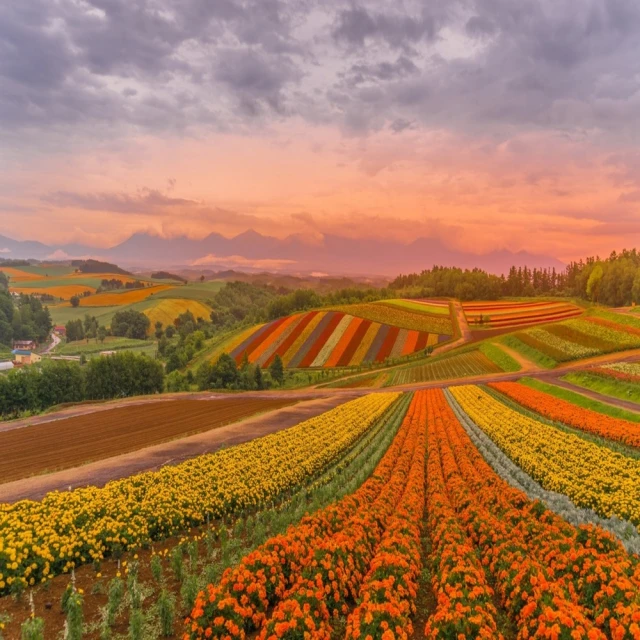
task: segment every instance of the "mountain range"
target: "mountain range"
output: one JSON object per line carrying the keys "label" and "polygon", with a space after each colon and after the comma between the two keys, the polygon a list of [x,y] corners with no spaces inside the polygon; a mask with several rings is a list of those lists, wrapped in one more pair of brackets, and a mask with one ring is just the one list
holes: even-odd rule
{"label": "mountain range", "polygon": [[136,233],[122,243],[106,249],[77,244],[48,245],[35,241],[19,241],[0,235],[0,258],[55,260],[90,257],[115,262],[123,267],[166,268],[180,266],[188,266],[212,269],[235,269],[252,272],[265,270],[292,273],[309,273],[394,276],[400,273],[417,272],[435,265],[468,268],[478,267],[495,274],[506,273],[511,266],[545,267],[563,269],[565,264],[555,258],[523,251],[513,252],[505,249],[483,254],[474,254],[448,248],[440,240],[432,238],[419,238],[408,244],[389,239],[356,239],[328,234],[311,241],[298,235],[292,235],[282,239],[263,235],[253,230],[249,230],[231,239],[214,232],[202,239],[183,237],[165,238],[145,233]]}

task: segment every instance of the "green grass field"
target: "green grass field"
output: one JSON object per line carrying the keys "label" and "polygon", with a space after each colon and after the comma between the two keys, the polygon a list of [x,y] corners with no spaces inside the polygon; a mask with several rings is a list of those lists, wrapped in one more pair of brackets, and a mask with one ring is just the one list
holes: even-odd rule
{"label": "green grass field", "polygon": [[30,266],[16,267],[18,270],[44,277],[62,277],[71,274],[75,272],[75,267],[64,265],[36,265]]}
{"label": "green grass field", "polygon": [[521,370],[520,364],[508,354],[495,344],[488,342],[482,342],[479,347],[480,351],[505,372],[516,372]]}
{"label": "green grass field", "polygon": [[587,409],[612,417],[640,423],[640,413],[636,413],[629,411],[588,398],[578,393],[547,383],[531,378],[526,377],[519,380],[519,382],[532,388],[549,394],[560,399],[565,400],[583,408]]}
{"label": "green grass field", "polygon": [[54,325],[65,325],[69,320],[83,319],[88,314],[97,318],[101,326],[109,326],[113,317],[117,311],[126,308],[125,306],[95,307],[91,308],[82,306],[75,308],[68,306],[55,305],[49,307],[49,309]]}
{"label": "green grass field", "polygon": [[513,335],[505,335],[498,340],[500,342],[513,349],[528,359],[534,362],[540,366],[549,369],[553,368],[558,364],[555,360],[523,342]]}
{"label": "green grass field", "polygon": [[49,279],[14,282],[11,285],[22,288],[48,288],[74,285],[91,287],[96,289],[101,285],[102,279],[101,277],[93,277],[87,273],[86,277],[69,278],[61,277],[57,277]]}
{"label": "green grass field", "polygon": [[138,351],[151,347],[155,349],[156,343],[150,340],[136,340],[122,337],[108,336],[103,343],[95,339],[84,340],[62,344],[55,351],[55,355],[79,355],[83,354],[87,355],[109,350],[134,350]]}
{"label": "green grass field", "polygon": [[624,400],[629,400],[640,404],[640,385],[635,384],[613,379],[608,379],[598,375],[589,373],[588,371],[581,371],[565,375],[562,379],[575,385],[605,395]]}
{"label": "green grass field", "polygon": [[203,301],[210,299],[223,287],[225,283],[220,281],[211,281],[202,283],[190,283],[186,285],[177,286],[175,289],[159,292],[153,296],[157,299],[176,298]]}

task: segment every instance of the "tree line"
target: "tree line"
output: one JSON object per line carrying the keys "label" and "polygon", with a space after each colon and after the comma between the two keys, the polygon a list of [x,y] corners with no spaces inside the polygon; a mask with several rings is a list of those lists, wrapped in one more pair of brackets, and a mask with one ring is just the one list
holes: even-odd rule
{"label": "tree line", "polygon": [[37,413],[59,404],[95,400],[104,400],[159,393],[164,390],[164,370],[161,363],[145,355],[131,352],[124,352],[104,357],[93,358],[84,366],[72,361],[46,360],[39,364],[10,371],[0,376],[0,415],[4,418],[15,417],[29,413]]}
{"label": "tree line", "polygon": [[633,303],[640,304],[640,253],[635,249],[612,252],[608,258],[603,259],[597,256],[570,262],[564,270],[546,268],[511,267],[507,275],[492,275],[481,269],[465,269],[435,266],[419,273],[400,275],[389,284],[389,288],[396,296],[417,297],[453,297],[464,301],[497,299],[505,296],[520,297],[553,296],[574,297],[609,306],[626,306]]}

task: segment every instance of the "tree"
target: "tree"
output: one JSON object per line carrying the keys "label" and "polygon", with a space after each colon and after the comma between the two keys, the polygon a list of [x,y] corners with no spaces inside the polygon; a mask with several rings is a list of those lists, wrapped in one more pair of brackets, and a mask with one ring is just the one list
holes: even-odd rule
{"label": "tree", "polygon": [[101,326],[98,328],[97,335],[97,339],[103,344],[107,336],[107,331],[105,327]]}
{"label": "tree", "polygon": [[205,281],[205,276],[203,275],[200,276],[200,281],[201,283]]}
{"label": "tree", "polygon": [[274,359],[269,368],[269,370],[271,377],[277,384],[281,386],[284,382],[285,377],[284,372],[284,366],[280,355],[276,354]]}
{"label": "tree", "polygon": [[176,330],[174,326],[172,325],[168,325],[165,331],[165,334],[168,339],[171,339],[175,334]]}
{"label": "tree", "polygon": [[76,308],[79,307],[80,303],[80,297],[76,295],[75,295],[71,297],[70,302],[72,306],[72,307]]}
{"label": "tree", "polygon": [[600,284],[604,275],[603,269],[601,265],[597,264],[592,271],[588,279],[587,284],[586,290],[587,296],[591,298],[594,302],[598,300]]}
{"label": "tree", "polygon": [[163,324],[160,320],[155,323],[155,335],[158,340],[160,340],[163,336]]}
{"label": "tree", "polygon": [[111,327],[113,335],[142,340],[146,338],[150,325],[150,319],[143,313],[130,309],[128,310],[118,311],[114,316],[112,320]]}
{"label": "tree", "polygon": [[255,368],[254,378],[257,390],[262,390],[264,387],[264,380],[261,367],[257,364]]}

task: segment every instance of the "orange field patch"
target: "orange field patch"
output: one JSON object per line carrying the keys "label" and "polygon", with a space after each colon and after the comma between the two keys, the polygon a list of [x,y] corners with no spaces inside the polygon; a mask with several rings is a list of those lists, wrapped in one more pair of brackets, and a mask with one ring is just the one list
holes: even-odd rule
{"label": "orange field patch", "polygon": [[0,266],[0,271],[4,273],[14,282],[24,282],[29,281],[40,280],[44,278],[39,275],[23,271],[15,268],[9,267]]}
{"label": "orange field patch", "polygon": [[67,286],[49,287],[12,287],[12,291],[19,293],[48,295],[65,300],[69,300],[74,295],[82,296],[86,292],[95,293],[96,289],[92,287],[84,285],[65,285]]}
{"label": "orange field patch", "polygon": [[83,307],[124,306],[145,300],[150,296],[156,293],[174,288],[172,285],[159,285],[159,286],[140,288],[142,289],[134,289],[120,293],[107,292],[94,295],[83,298],[81,303]]}

